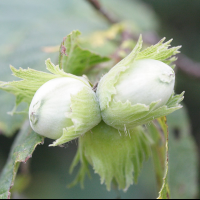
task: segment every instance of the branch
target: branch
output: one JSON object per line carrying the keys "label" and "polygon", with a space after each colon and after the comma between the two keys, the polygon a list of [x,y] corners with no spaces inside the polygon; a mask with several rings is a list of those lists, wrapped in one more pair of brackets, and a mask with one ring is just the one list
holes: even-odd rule
{"label": "branch", "polygon": [[102,6],[98,0],[86,0],[90,5],[98,11],[101,15],[105,17],[108,22],[112,24],[116,23],[120,22],[109,13],[111,12],[107,12],[107,10],[103,7]]}
{"label": "branch", "polygon": [[[195,62],[193,61],[185,55],[184,54],[180,54],[178,55],[178,59],[175,63],[177,67],[177,69],[183,72],[188,75],[196,78],[200,78],[200,63]],[[100,3],[98,0],[85,0],[94,8],[103,16],[104,16],[107,21],[111,24],[117,23],[121,21],[113,16],[110,11],[108,13],[105,9]],[[160,41],[160,39],[157,35],[156,33],[150,32],[146,32],[148,33],[143,33],[143,41],[148,44],[152,45]],[[132,39],[136,40],[138,39],[138,35],[132,33],[131,34],[129,30],[124,30],[122,33],[122,41],[124,41],[128,39]],[[117,55],[120,49],[117,49],[113,56],[114,57],[118,60],[120,59]]]}
{"label": "branch", "polygon": [[196,78],[200,78],[200,63],[195,62],[184,55],[183,54],[179,54],[181,55],[178,55],[178,58],[176,62],[175,63],[178,69],[179,69],[186,74],[192,76]]}

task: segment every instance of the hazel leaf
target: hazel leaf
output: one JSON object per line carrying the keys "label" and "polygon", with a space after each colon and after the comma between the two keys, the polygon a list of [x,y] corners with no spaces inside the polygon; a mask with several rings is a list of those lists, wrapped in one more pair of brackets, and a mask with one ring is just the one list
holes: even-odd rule
{"label": "hazel leaf", "polygon": [[105,62],[110,60],[110,58],[101,56],[88,50],[86,50],[80,47],[78,43],[78,37],[79,37],[81,33],[77,30],[72,32],[62,40],[64,41],[61,44],[59,52],[59,67],[65,71],[65,72],[70,73],[77,75],[81,75],[95,65],[99,64],[100,63]]}
{"label": "hazel leaf", "polygon": [[14,183],[15,177],[21,162],[26,162],[30,157],[31,159],[32,154],[35,149],[37,145],[43,143],[43,137],[40,136],[32,131],[29,125],[30,124],[27,120],[16,138],[9,155],[9,157],[5,166],[3,170],[0,175],[0,199],[6,199],[10,198],[11,195],[10,190]]}

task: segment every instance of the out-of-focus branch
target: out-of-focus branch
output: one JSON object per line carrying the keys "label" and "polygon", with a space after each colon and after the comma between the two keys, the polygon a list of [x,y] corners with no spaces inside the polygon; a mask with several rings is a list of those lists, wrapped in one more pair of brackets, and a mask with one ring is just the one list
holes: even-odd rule
{"label": "out-of-focus branch", "polygon": [[[175,63],[177,67],[177,69],[183,72],[188,75],[196,78],[200,78],[200,63],[195,62],[183,54],[179,54],[178,56],[178,60]],[[119,22],[121,21],[112,15],[110,9],[109,12],[105,9],[99,1],[100,0],[85,0],[88,2],[92,5],[92,7],[96,9],[100,14],[104,16],[109,23],[112,24]],[[157,35],[156,33],[144,33],[143,36],[143,41],[148,44],[152,45],[160,41],[160,39]],[[122,40],[124,41],[130,39],[132,39],[137,40],[139,36],[135,34],[131,33],[127,30],[123,30],[125,31],[122,34]],[[114,58],[115,56],[117,60],[118,59],[116,54],[119,50],[119,49],[114,53]]]}
{"label": "out-of-focus branch", "polygon": [[98,0],[86,0],[88,3],[92,5],[92,7],[96,9],[100,14],[104,16],[109,23],[113,24],[119,22],[114,16],[111,16],[113,15],[109,13],[111,12],[109,12],[102,6]]}
{"label": "out-of-focus branch", "polygon": [[183,54],[179,54],[181,55],[178,55],[178,58],[176,62],[175,63],[178,69],[180,69],[180,70],[188,75],[192,76],[196,78],[200,78],[200,63],[195,62],[184,55]]}

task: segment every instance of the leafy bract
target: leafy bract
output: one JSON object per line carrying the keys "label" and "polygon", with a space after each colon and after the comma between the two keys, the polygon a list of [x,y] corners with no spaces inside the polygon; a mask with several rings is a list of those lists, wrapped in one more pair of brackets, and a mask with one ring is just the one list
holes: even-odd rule
{"label": "leafy bract", "polygon": [[169,60],[174,60],[173,56],[178,53],[179,47],[168,48],[171,40],[163,44],[164,39],[157,44],[146,49],[141,52],[142,44],[142,36],[140,36],[138,42],[135,47],[131,53],[112,68],[100,81],[97,90],[97,95],[99,99],[101,111],[102,111],[102,117],[105,122],[113,127],[121,130],[125,128],[130,129],[138,125],[141,125],[147,123],[152,120],[169,114],[182,107],[179,103],[183,100],[183,93],[179,95],[172,95],[168,101],[166,105],[157,108],[159,101],[153,102],[149,105],[138,103],[133,105],[127,100],[126,102],[116,101],[114,99],[114,95],[117,93],[115,88],[122,73],[126,73],[126,70],[131,67],[135,60],[143,59],[146,58],[169,62]]}
{"label": "leafy bract", "polygon": [[40,136],[31,130],[30,126],[28,121],[26,121],[15,141],[10,152],[9,157],[5,166],[3,170],[0,175],[0,199],[5,199],[10,198],[10,190],[14,183],[14,181],[20,162],[25,162],[31,157],[33,152],[38,144],[41,144],[43,141],[43,137]]}
{"label": "leafy bract", "polygon": [[79,138],[79,149],[70,169],[71,173],[80,160],[81,165],[77,176],[73,183],[69,186],[73,186],[79,182],[80,182],[83,187],[84,178],[87,173],[90,177],[89,168],[89,164],[93,166],[94,171],[100,175],[101,179],[101,183],[105,183],[109,191],[113,180],[115,182],[119,189],[127,190],[131,184],[136,183],[144,161],[151,156],[152,156],[155,168],[155,173],[157,180],[157,184],[159,191],[159,198],[169,198],[168,173],[168,128],[166,124],[166,117],[162,117],[154,121],[154,123],[148,124],[145,128],[141,126],[137,126],[135,129],[120,131],[104,123],[103,121],[97,126],[83,136]]}
{"label": "leafy bract", "polygon": [[49,146],[56,146],[61,144],[66,143],[81,136],[83,134],[88,131],[95,126],[101,121],[101,116],[98,101],[95,94],[90,87],[85,87],[85,88],[81,90],[78,94],[74,95],[71,96],[71,106],[70,106],[72,111],[69,115],[68,117],[72,119],[73,125],[69,127],[63,129],[63,135],[58,139],[51,145]]}
{"label": "leafy bract", "polygon": [[78,43],[78,37],[81,33],[78,31],[73,31],[73,32],[64,38],[62,43],[61,44],[59,54],[59,67],[65,71],[66,72],[78,75],[81,75],[95,65],[104,62],[111,60],[107,57],[103,57],[99,55],[88,50],[86,50],[80,47]]}
{"label": "leafy bract", "polygon": [[123,131],[119,131],[110,126],[109,126],[102,121],[102,122],[84,135],[79,138],[79,147],[76,158],[74,160],[71,170],[78,164],[79,158],[81,163],[81,167],[76,179],[72,185],[77,184],[75,183],[79,182],[83,183],[84,178],[86,173],[88,173],[88,164],[91,164],[95,172],[99,174],[101,178],[101,183],[105,183],[109,191],[113,180],[117,183],[119,189],[127,190],[133,182],[137,183],[139,173],[140,173],[143,163],[151,154],[150,147],[150,140],[144,131],[144,129],[140,126],[132,130]]}
{"label": "leafy bract", "polygon": [[141,52],[143,42],[142,40],[142,36],[140,36],[138,41],[135,47],[129,55],[127,56],[117,64],[103,77],[99,83],[99,85],[97,93],[99,97],[101,110],[103,110],[107,107],[108,107],[111,100],[111,96],[116,93],[115,85],[117,82],[122,72],[126,71],[134,61],[134,60],[145,59],[143,58],[148,59],[146,58],[152,59],[159,60],[163,62],[168,62],[168,64],[171,64],[167,61],[170,59],[174,60],[173,55],[175,55],[180,52],[177,50],[180,49],[180,46],[171,48],[168,48],[171,41],[170,39],[168,42],[164,43],[162,42],[166,39],[164,37],[160,42],[155,45],[153,45],[142,51]]}
{"label": "leafy bract", "polygon": [[172,41],[172,39],[164,43],[165,39],[166,38],[162,38],[157,44],[153,45],[138,53],[136,60],[143,59],[148,59],[148,58],[152,59],[159,60],[169,65],[171,65],[176,59],[177,58],[173,56],[181,52],[177,51],[182,47],[180,46],[169,48]]}
{"label": "leafy bract", "polygon": [[[46,66],[47,70],[52,73],[49,73],[43,72],[28,68],[29,69],[21,69],[21,68],[18,70],[12,66],[11,65],[11,69],[13,73],[13,75],[19,78],[23,79],[24,80],[9,82],[0,82],[0,89],[2,89],[8,92],[13,93],[16,97],[16,106],[18,106],[21,102],[25,102],[29,104],[30,104],[33,97],[35,93],[43,84],[52,79],[62,77],[69,77],[76,78],[77,80],[77,77],[71,74],[66,73],[57,66],[56,66],[52,63],[50,59],[47,59],[45,63],[46,63]],[[87,85],[89,85],[89,83],[84,78],[80,77],[79,79],[82,81]]]}
{"label": "leafy bract", "polygon": [[112,94],[116,94],[115,84],[116,84],[121,72],[123,72],[128,68],[129,68],[130,63],[133,62],[137,55],[140,50],[141,50],[142,46],[142,38],[140,35],[140,37],[137,44],[131,53],[125,58],[121,61],[106,74],[100,81],[98,87],[97,94],[99,99],[101,111],[102,110],[109,106],[109,101],[110,103],[111,99]]}
{"label": "leafy bract", "polygon": [[114,127],[121,130],[125,128],[130,129],[136,126],[148,123],[148,122],[160,117],[167,115],[183,107],[178,102],[182,101],[184,92],[179,95],[172,95],[167,104],[163,106],[156,109],[155,110],[155,106],[160,102],[153,102],[148,106],[147,106],[143,104],[137,104],[133,105],[128,101],[124,103],[117,101],[117,102],[113,100],[110,104],[108,108],[102,111],[102,116],[105,121],[111,123],[113,127]]}

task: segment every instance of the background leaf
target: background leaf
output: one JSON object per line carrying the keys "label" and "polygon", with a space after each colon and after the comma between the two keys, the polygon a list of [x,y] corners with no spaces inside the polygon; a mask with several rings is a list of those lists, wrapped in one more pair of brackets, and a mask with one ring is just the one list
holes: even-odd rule
{"label": "background leaf", "polygon": [[171,195],[172,198],[189,199],[196,198],[198,191],[198,158],[196,145],[192,137],[191,133],[191,129],[187,114],[186,109],[183,108],[169,115],[167,118],[169,129],[169,183]]}

